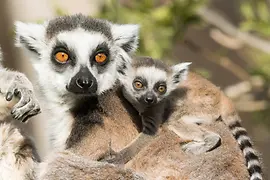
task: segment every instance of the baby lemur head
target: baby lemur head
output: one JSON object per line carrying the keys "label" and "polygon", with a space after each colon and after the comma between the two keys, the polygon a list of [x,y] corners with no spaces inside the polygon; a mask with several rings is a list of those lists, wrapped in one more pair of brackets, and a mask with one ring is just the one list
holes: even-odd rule
{"label": "baby lemur head", "polygon": [[139,111],[143,111],[143,109],[156,104],[160,102],[164,99],[174,90],[178,87],[179,83],[186,79],[188,70],[188,66],[192,63],[187,62],[178,64],[171,67],[160,61],[147,57],[143,57],[133,60],[132,64],[127,64],[126,70],[118,69],[119,78],[120,82],[123,86],[123,91],[124,95],[135,107]]}
{"label": "baby lemur head", "polygon": [[42,24],[26,23],[20,22],[16,22],[17,45],[24,47],[32,56],[32,63],[39,76],[39,80],[42,86],[45,86],[45,94],[50,94],[50,99],[62,97],[67,97],[76,95],[98,95],[113,87],[117,79],[117,68],[120,63],[131,60],[129,55],[137,49],[138,39],[138,25],[127,24],[123,25],[114,24],[105,20],[92,18],[79,14],[75,15],[58,17]]}

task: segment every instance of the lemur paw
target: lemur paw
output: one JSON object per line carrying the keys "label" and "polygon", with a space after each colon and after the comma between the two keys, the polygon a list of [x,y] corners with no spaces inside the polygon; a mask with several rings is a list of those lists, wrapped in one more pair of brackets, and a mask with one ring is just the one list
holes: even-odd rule
{"label": "lemur paw", "polygon": [[16,83],[16,80],[15,82],[11,84],[11,85],[8,89],[6,95],[6,99],[7,101],[11,101],[14,98],[18,98],[19,100],[20,101],[16,104],[14,106],[11,111],[11,114],[13,118],[22,122],[26,122],[29,118],[34,116],[40,113],[41,112],[39,103],[35,96],[34,95],[32,90],[20,82],[21,83]]}
{"label": "lemur paw", "polygon": [[181,146],[182,150],[188,153],[196,155],[211,151],[220,146],[221,142],[221,138],[218,134],[214,133],[207,133],[209,134],[205,135],[203,140],[201,141],[192,141],[188,143],[184,144]]}
{"label": "lemur paw", "polygon": [[117,152],[113,151],[115,150],[110,149],[109,152],[105,153],[105,155],[98,160],[102,162],[107,162],[113,164],[125,164],[125,163],[121,154]]}

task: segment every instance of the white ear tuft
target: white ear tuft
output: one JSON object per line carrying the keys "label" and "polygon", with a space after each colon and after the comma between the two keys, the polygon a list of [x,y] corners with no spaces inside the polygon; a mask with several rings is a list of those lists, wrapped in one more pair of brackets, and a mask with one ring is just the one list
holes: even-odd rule
{"label": "white ear tuft", "polygon": [[35,54],[40,54],[40,52],[45,45],[45,39],[46,23],[42,24],[29,23],[25,23],[18,21],[16,23],[15,21],[16,39],[16,46],[25,48],[31,52]]}
{"label": "white ear tuft", "polygon": [[188,72],[189,66],[189,65],[193,63],[190,62],[183,62],[185,63],[180,63],[176,65],[172,66],[172,71],[173,71],[172,75],[172,79],[174,84],[178,84],[180,82],[184,80],[186,80]]}
{"label": "white ear tuft", "polygon": [[116,44],[120,46],[122,48],[128,53],[132,53],[136,50],[138,46],[139,32],[139,25],[131,24],[117,25],[119,24],[113,24],[112,27],[111,31],[112,31],[113,38]]}
{"label": "white ear tuft", "polygon": [[131,65],[132,61],[130,57],[128,58],[121,58],[122,60],[117,63],[117,69],[118,79],[120,80],[124,78],[128,75],[128,73],[131,69]]}

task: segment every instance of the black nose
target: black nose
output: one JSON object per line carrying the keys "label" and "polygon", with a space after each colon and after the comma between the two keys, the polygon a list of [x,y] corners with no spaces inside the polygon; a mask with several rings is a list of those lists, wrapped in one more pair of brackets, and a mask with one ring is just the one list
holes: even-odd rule
{"label": "black nose", "polygon": [[152,104],[154,102],[154,98],[150,96],[149,96],[145,98],[145,102],[149,104]]}
{"label": "black nose", "polygon": [[73,93],[75,94],[94,95],[97,93],[97,89],[98,87],[96,78],[93,75],[89,70],[87,67],[81,67],[79,71],[76,75],[72,77],[66,88],[67,88],[68,91]]}
{"label": "black nose", "polygon": [[144,99],[147,104],[153,104],[155,100],[155,95],[153,93],[149,92],[150,93],[147,93]]}
{"label": "black nose", "polygon": [[82,89],[86,89],[90,88],[93,84],[93,81],[91,80],[87,77],[81,77],[77,79],[76,78],[76,83],[78,87]]}

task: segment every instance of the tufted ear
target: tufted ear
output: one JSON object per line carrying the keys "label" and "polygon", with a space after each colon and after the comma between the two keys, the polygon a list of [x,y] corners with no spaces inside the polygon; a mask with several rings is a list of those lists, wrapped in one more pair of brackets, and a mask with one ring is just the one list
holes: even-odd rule
{"label": "tufted ear", "polygon": [[189,66],[189,65],[193,63],[190,62],[183,62],[185,63],[180,63],[171,67],[172,69],[172,82],[174,87],[177,87],[180,82],[186,80],[188,72]]}
{"label": "tufted ear", "polygon": [[45,38],[46,24],[48,23],[41,24],[29,23],[25,23],[17,21],[16,23],[15,21],[16,40],[16,46],[25,48],[32,53],[36,55],[39,55],[42,49],[45,48]]}
{"label": "tufted ear", "polygon": [[117,66],[117,72],[118,78],[120,81],[121,82],[125,81],[128,77],[128,75],[129,77],[132,70],[132,63],[133,59],[127,54],[123,53],[120,55],[121,61],[118,61]]}
{"label": "tufted ear", "polygon": [[120,46],[122,48],[128,53],[132,53],[137,50],[138,45],[139,33],[139,25],[131,24],[117,25],[119,24],[113,24],[111,29],[113,38],[116,44]]}

